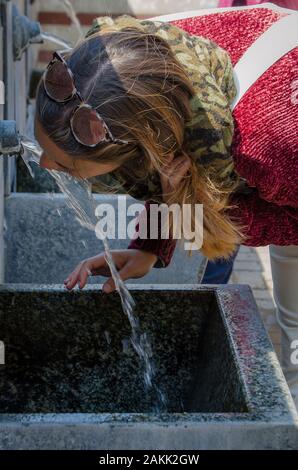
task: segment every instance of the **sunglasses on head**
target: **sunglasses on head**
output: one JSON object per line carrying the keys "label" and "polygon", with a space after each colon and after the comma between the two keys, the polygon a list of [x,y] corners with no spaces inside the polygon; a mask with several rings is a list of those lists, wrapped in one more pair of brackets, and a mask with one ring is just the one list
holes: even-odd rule
{"label": "sunglasses on head", "polygon": [[62,51],[55,51],[52,58],[47,67],[43,76],[43,82],[45,91],[50,99],[60,103],[64,103],[76,97],[80,100],[80,104],[74,108],[70,120],[70,128],[76,140],[84,146],[93,147],[102,142],[111,142],[116,143],[127,144],[130,142],[114,138],[111,132],[106,124],[95,109],[85,102],[75,85],[73,74],[62,55]]}

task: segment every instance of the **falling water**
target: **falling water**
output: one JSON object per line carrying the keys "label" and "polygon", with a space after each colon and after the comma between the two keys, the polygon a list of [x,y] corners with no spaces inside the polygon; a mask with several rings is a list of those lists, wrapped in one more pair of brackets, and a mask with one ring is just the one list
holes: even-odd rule
{"label": "falling water", "polygon": [[[104,246],[105,254],[105,258],[107,262],[118,293],[119,293],[123,310],[127,316],[131,326],[132,331],[131,340],[132,345],[143,364],[144,370],[144,382],[147,390],[152,388],[156,391],[158,402],[157,408],[153,411],[160,411],[161,408],[166,409],[166,397],[153,381],[155,373],[155,368],[152,359],[152,352],[150,342],[146,334],[141,332],[138,318],[134,314],[135,302],[124,282],[121,278],[113,261],[106,236],[101,236]],[[74,210],[76,217],[80,224],[90,230],[95,231],[95,226],[97,222],[95,215],[96,202],[92,194],[92,187],[89,181],[72,177],[66,173],[54,170],[47,170],[55,180],[59,188],[67,197],[67,205]],[[23,135],[21,138],[22,151],[21,155],[32,177],[34,177],[34,173],[29,162],[39,163],[42,151],[37,142],[30,139]]]}
{"label": "falling water", "polygon": [[76,28],[79,34],[78,39],[79,41],[82,37],[83,39],[83,32],[80,21],[79,20],[73,6],[69,0],[60,0],[65,10],[71,21],[71,22]]}
{"label": "falling water", "polygon": [[71,44],[58,36],[54,34],[46,32],[42,31],[44,32],[41,32],[41,35],[45,42],[46,41],[51,42],[60,46],[67,50],[71,50],[73,47]]}
{"label": "falling water", "polygon": [[32,161],[37,164],[39,165],[41,155],[42,151],[38,145],[37,142],[35,142],[31,139],[25,136],[21,136],[21,146],[22,150],[21,152],[21,156],[32,178],[34,178],[34,172],[29,162]]}

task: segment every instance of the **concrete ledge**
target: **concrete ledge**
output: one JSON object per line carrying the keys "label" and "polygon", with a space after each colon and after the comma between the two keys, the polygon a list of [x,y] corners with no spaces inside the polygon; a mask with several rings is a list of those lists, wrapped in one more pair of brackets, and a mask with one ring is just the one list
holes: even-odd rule
{"label": "concrete ledge", "polygon": [[[81,226],[75,218],[74,212],[67,206],[65,196],[61,194],[48,194],[12,193],[5,201],[5,214],[7,229],[5,236],[6,247],[5,282],[22,283],[63,283],[64,279],[75,267],[80,261],[103,251],[102,241],[97,238],[95,233]],[[171,264],[166,268],[155,268],[147,275],[140,279],[135,279],[135,283],[197,283],[202,276],[198,273],[202,270],[204,258],[198,251],[194,251],[190,258],[185,250],[177,245]],[[95,195],[95,201],[113,204],[117,216],[117,195]],[[110,249],[123,249],[127,247],[130,241],[128,238],[124,240],[109,240]],[[90,282],[102,282],[104,278],[99,276],[91,278]],[[128,196],[127,205],[139,202]],[[118,227],[116,223],[116,235],[118,232]]]}

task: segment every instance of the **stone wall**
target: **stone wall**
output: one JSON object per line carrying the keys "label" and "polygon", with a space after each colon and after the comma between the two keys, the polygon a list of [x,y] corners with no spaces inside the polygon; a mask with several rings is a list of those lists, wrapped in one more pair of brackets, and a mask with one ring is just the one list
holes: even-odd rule
{"label": "stone wall", "polygon": [[[4,84],[5,92],[4,103],[0,105],[0,119],[7,119],[16,120],[18,129],[21,134],[26,130],[27,110],[27,96],[29,77],[32,65],[32,59],[30,59],[31,48],[25,52],[20,61],[14,61],[12,51],[13,40],[12,37],[13,30],[12,23],[12,4],[16,5],[21,13],[30,16],[32,7],[30,0],[14,0],[14,2],[5,0],[0,0],[0,78]],[[16,187],[16,166],[14,157],[0,157],[0,282],[3,282],[5,258],[5,246],[3,237],[5,225],[5,200]]]}

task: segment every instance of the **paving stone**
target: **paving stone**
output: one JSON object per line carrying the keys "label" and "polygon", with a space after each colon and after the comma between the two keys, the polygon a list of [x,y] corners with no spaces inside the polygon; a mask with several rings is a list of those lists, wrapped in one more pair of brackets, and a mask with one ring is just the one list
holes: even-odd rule
{"label": "paving stone", "polygon": [[238,270],[242,271],[262,271],[262,267],[258,261],[256,260],[240,260],[236,259],[234,266],[234,268],[237,272]]}
{"label": "paving stone", "polygon": [[261,276],[260,276],[258,272],[241,271],[237,271],[232,274],[233,283],[248,284],[254,289],[255,288],[256,288],[260,289],[265,288],[265,283]]}

